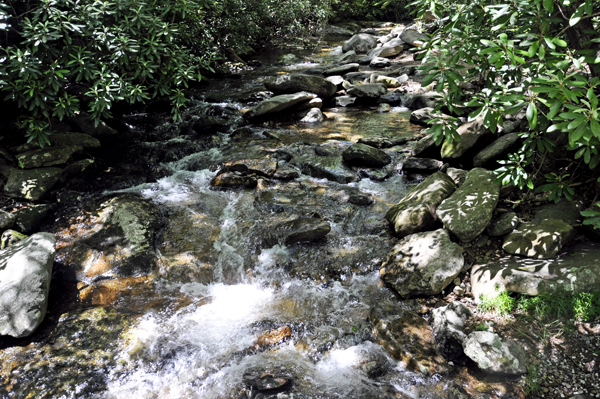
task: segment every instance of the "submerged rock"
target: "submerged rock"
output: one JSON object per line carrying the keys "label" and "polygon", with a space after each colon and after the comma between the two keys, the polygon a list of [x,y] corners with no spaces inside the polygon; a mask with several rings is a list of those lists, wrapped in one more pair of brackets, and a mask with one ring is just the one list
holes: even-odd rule
{"label": "submerged rock", "polygon": [[384,152],[374,147],[364,144],[356,143],[347,148],[342,154],[343,159],[349,164],[355,166],[382,167],[391,163],[391,157]]}
{"label": "submerged rock", "polygon": [[33,333],[45,317],[55,252],[55,237],[49,233],[39,233],[10,246],[0,252],[0,335],[9,335],[15,337],[24,337]]}
{"label": "submerged rock", "polygon": [[512,375],[520,375],[527,373],[526,364],[526,356],[523,350],[518,344],[508,341],[503,342],[497,334],[486,331],[474,331],[465,340],[463,345],[465,354],[475,362],[481,370],[489,374]]}
{"label": "submerged rock", "polygon": [[397,243],[384,260],[380,270],[380,279],[389,285],[402,297],[408,297],[424,295],[434,295],[438,294],[451,283],[454,278],[460,273],[464,264],[464,260],[461,247],[451,241],[446,231],[441,228],[435,231],[413,234],[405,237]]}
{"label": "submerged rock", "polygon": [[331,228],[330,223],[316,218],[310,218],[302,217],[291,221],[281,223],[273,226],[268,236],[263,242],[268,246],[275,245],[278,241],[287,245],[291,245],[303,242],[309,242],[316,241],[324,237],[330,232]]}

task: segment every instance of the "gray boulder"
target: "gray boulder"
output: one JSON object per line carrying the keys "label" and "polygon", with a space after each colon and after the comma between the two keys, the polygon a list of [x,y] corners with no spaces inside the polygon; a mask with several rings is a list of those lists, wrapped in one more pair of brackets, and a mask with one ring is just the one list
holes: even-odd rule
{"label": "gray boulder", "polygon": [[78,146],[53,146],[18,154],[16,157],[21,168],[28,169],[53,166],[67,163],[71,161],[74,155],[82,152],[83,148]]}
{"label": "gray boulder", "polygon": [[340,96],[335,98],[335,106],[346,107],[354,104],[357,98],[356,97],[346,96]]}
{"label": "gray boulder", "polygon": [[418,171],[422,172],[427,171],[438,171],[443,166],[443,162],[435,159],[410,157],[406,158],[402,164],[402,171]]}
{"label": "gray boulder", "polygon": [[51,167],[50,168],[28,169],[29,170],[16,169],[12,170],[5,185],[4,190],[5,194],[9,197],[24,199],[35,201],[39,200],[45,197],[56,184],[61,181],[63,174],[63,169]]}
{"label": "gray boulder", "polygon": [[305,174],[318,178],[323,178],[340,183],[348,183],[358,181],[359,177],[348,168],[344,163],[340,154],[333,154],[329,156],[321,156],[308,152],[303,154],[295,156],[289,163],[297,167]]}
{"label": "gray boulder", "polygon": [[462,346],[466,336],[464,331],[466,320],[473,316],[470,309],[465,305],[460,302],[456,301],[446,306],[434,309],[431,314],[429,321],[435,334],[435,339],[442,354],[447,360],[455,360],[460,358],[463,354],[463,350]]}
{"label": "gray boulder", "polygon": [[320,239],[324,237],[330,232],[331,228],[330,223],[316,218],[301,217],[291,221],[281,223],[273,227],[272,231],[265,240],[265,245],[270,246],[274,245],[279,241],[284,243],[287,245],[291,245],[303,242],[312,242]]}
{"label": "gray boulder", "polygon": [[358,34],[354,35],[343,45],[342,50],[345,53],[352,50],[359,54],[366,54],[370,50],[377,46],[377,39],[373,36],[369,34],[363,33]]}
{"label": "gray boulder", "polygon": [[44,318],[46,312],[55,251],[55,237],[49,233],[38,233],[34,235],[0,251],[0,335],[9,335],[15,337],[25,337],[34,332]]}
{"label": "gray boulder", "polygon": [[293,94],[285,94],[272,97],[260,103],[248,111],[245,115],[246,118],[251,119],[263,116],[269,114],[279,112],[292,107],[304,101],[308,101],[317,97],[316,94],[305,92],[300,92]]}
{"label": "gray boulder", "polygon": [[500,137],[482,150],[474,157],[473,162],[475,167],[482,166],[505,155],[513,149],[520,137],[515,133],[511,133]]}
{"label": "gray boulder", "polygon": [[41,204],[20,209],[14,213],[15,217],[15,229],[24,234],[30,234],[38,230],[43,221],[47,218],[56,207],[56,204]]}
{"label": "gray boulder", "polygon": [[286,75],[281,75],[264,83],[266,88],[276,94],[292,94],[300,92],[304,92],[313,93],[322,98],[327,98],[332,96],[337,90],[336,85],[322,77],[314,75],[298,74],[288,74]]}
{"label": "gray boulder", "polygon": [[416,142],[413,148],[412,153],[413,156],[418,156],[422,154],[430,152],[436,148],[433,133],[430,133],[421,139]]}
{"label": "gray boulder", "polygon": [[441,113],[434,113],[434,108],[429,107],[425,107],[411,112],[410,117],[410,122],[416,124],[424,126],[430,126],[433,124],[427,121],[434,118],[447,119],[451,117]]}
{"label": "gray boulder", "polygon": [[397,236],[401,238],[407,235],[424,231],[432,227],[435,223],[437,219],[435,211],[438,205],[455,191],[456,187],[452,180],[445,174],[441,172],[436,172],[418,185],[397,204],[391,207],[386,214],[386,218]]}
{"label": "gray boulder", "polygon": [[324,115],[319,108],[313,108],[301,119],[301,121],[299,122],[312,124],[323,123],[325,119]]}
{"label": "gray boulder", "polygon": [[497,334],[486,331],[475,331],[468,335],[463,344],[464,353],[476,363],[481,370],[488,374],[513,375],[520,375],[527,373],[526,364],[526,356],[524,351],[518,344],[508,341],[503,342]]}
{"label": "gray boulder", "polygon": [[484,231],[491,220],[493,212],[499,200],[500,188],[500,184],[495,182],[495,176],[492,172],[479,168],[475,168],[468,172],[465,182],[447,199],[437,208],[437,215],[447,229],[462,241],[467,242],[474,240],[480,233]]}
{"label": "gray boulder", "polygon": [[569,248],[569,254],[556,259],[546,260],[540,260],[518,257],[510,257],[493,263],[474,265],[471,271],[471,280],[472,292],[476,302],[480,301],[482,296],[494,297],[505,291],[519,293],[534,296],[546,293],[568,293],[587,292],[595,290],[600,286],[600,243],[582,243]]}
{"label": "gray boulder", "polygon": [[468,173],[468,171],[462,169],[452,168],[448,168],[445,173],[449,175],[448,176],[452,178],[452,179],[459,188],[464,182]]}
{"label": "gray boulder", "polygon": [[344,89],[343,88],[343,84],[345,80],[341,75],[333,75],[325,78],[328,81],[334,84],[338,90]]}
{"label": "gray boulder", "polygon": [[440,150],[442,158],[451,159],[455,159],[460,157],[470,150],[488,142],[493,139],[493,135],[490,130],[485,127],[483,123],[483,117],[479,116],[475,121],[465,123],[458,128],[457,132],[460,136],[461,140],[456,140],[451,143],[445,141]]}
{"label": "gray boulder", "polygon": [[374,68],[385,68],[391,65],[391,61],[389,59],[381,57],[376,56],[371,60],[369,65]]}
{"label": "gray boulder", "polygon": [[360,66],[358,63],[349,63],[340,66],[326,69],[323,73],[326,76],[343,75],[349,73],[358,71]]}
{"label": "gray boulder", "polygon": [[355,86],[347,91],[347,95],[361,98],[372,99],[376,99],[380,96],[387,93],[387,89],[386,86],[380,83],[374,84],[364,84]]}
{"label": "gray boulder", "polygon": [[394,57],[401,53],[404,49],[402,45],[391,45],[386,43],[386,44],[380,47],[375,48],[371,50],[367,53],[367,56],[379,57],[386,58],[390,57]]}
{"label": "gray boulder", "polygon": [[57,146],[78,146],[87,149],[100,148],[101,144],[99,140],[95,138],[88,134],[83,133],[69,132],[63,133],[54,133],[49,136],[49,139],[52,145]]}
{"label": "gray boulder", "polygon": [[350,50],[342,55],[341,57],[337,59],[336,63],[340,65],[341,65],[354,62],[358,58],[356,53],[354,50]]}
{"label": "gray boulder", "polygon": [[342,152],[343,159],[349,164],[353,166],[382,167],[392,162],[390,156],[383,151],[365,144],[355,143]]}
{"label": "gray boulder", "polygon": [[555,257],[566,243],[575,235],[575,230],[572,226],[560,219],[545,219],[521,224],[505,237],[503,244],[503,250],[511,254],[524,256],[532,258],[546,259]]}
{"label": "gray boulder", "polygon": [[488,236],[493,237],[502,236],[511,232],[518,226],[520,222],[518,216],[513,212],[508,212],[502,214],[495,220],[488,225],[487,230]]}
{"label": "gray boulder", "polygon": [[428,36],[419,32],[415,30],[410,29],[406,29],[398,36],[402,41],[410,45],[415,47],[419,47],[423,46],[426,42],[430,40]]}
{"label": "gray boulder", "polygon": [[3,230],[9,229],[14,225],[15,221],[15,215],[14,213],[10,213],[3,210],[0,210],[0,231]]}
{"label": "gray boulder", "polygon": [[380,269],[380,279],[388,284],[403,298],[424,295],[436,295],[446,288],[461,271],[464,264],[464,260],[461,247],[451,241],[449,236],[445,230],[439,229],[434,231],[414,234],[405,237],[397,243],[386,257]]}
{"label": "gray boulder", "polygon": [[581,213],[585,208],[583,203],[577,200],[571,201],[563,199],[557,203],[551,203],[542,205],[534,209],[534,221],[540,221],[546,219],[559,219],[573,226],[580,224],[582,218]]}

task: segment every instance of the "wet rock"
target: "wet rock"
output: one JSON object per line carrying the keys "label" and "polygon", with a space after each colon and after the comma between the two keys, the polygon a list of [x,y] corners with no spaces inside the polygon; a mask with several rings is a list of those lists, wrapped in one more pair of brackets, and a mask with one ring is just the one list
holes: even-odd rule
{"label": "wet rock", "polygon": [[383,84],[388,88],[396,88],[401,86],[402,82],[401,82],[397,79],[387,76],[386,76],[379,75],[374,77],[374,82],[372,83],[379,83]]}
{"label": "wet rock", "polygon": [[346,36],[350,37],[354,34],[349,30],[344,28],[333,25],[328,25],[324,30],[324,34],[327,36]]}
{"label": "wet rock", "polygon": [[370,56],[364,56],[359,58],[355,61],[361,65],[369,65],[371,61],[372,61],[374,57]]}
{"label": "wet rock", "polygon": [[299,103],[313,99],[317,97],[315,94],[303,92],[292,94],[287,94],[275,96],[260,103],[248,111],[245,115],[245,117],[251,119],[278,112],[290,108]]}
{"label": "wet rock", "polygon": [[351,63],[343,65],[337,67],[329,68],[324,71],[323,74],[327,76],[342,75],[343,75],[350,72],[355,72],[359,70],[359,64],[357,63]]}
{"label": "wet rock", "polygon": [[336,85],[325,79],[316,75],[296,74],[288,74],[286,75],[281,75],[264,83],[265,87],[276,94],[294,94],[300,92],[304,92],[313,93],[322,98],[327,98],[332,96],[337,90]]}
{"label": "wet rock", "polygon": [[300,175],[299,171],[297,169],[286,163],[286,164],[280,166],[279,165],[277,170],[273,176],[273,178],[284,181],[290,181],[295,179],[299,177]]}
{"label": "wet rock", "polygon": [[105,201],[86,215],[82,216],[66,228],[56,233],[58,242],[57,262],[62,263],[65,272],[71,271],[77,280],[92,284],[96,281],[111,278],[147,275],[153,272],[156,264],[155,241],[156,235],[163,224],[163,220],[159,209],[153,202],[142,199],[134,195],[122,195]]}
{"label": "wet rock", "polygon": [[475,168],[468,172],[465,182],[447,199],[438,206],[436,213],[438,217],[449,231],[458,237],[461,241],[466,242],[474,240],[478,235],[484,231],[491,220],[493,212],[499,200],[500,184],[495,182],[496,177],[493,173],[481,168]]}
{"label": "wet rock", "polygon": [[429,154],[436,151],[436,147],[434,138],[432,133],[427,135],[418,141],[413,148],[412,153],[413,156],[424,156],[425,154]]}
{"label": "wet rock", "polygon": [[428,36],[415,30],[410,29],[406,29],[398,36],[402,41],[412,46],[416,47],[420,47],[430,40]]}
{"label": "wet rock", "polygon": [[201,136],[208,136],[213,135],[220,132],[223,133],[229,131],[231,124],[229,120],[225,118],[209,115],[200,115],[193,118],[194,121],[192,126],[195,133]]}
{"label": "wet rock", "polygon": [[[369,64],[371,67],[378,68],[385,68],[390,66],[391,65],[391,61],[389,59],[377,56],[374,56],[372,60],[371,60]],[[399,86],[394,86],[397,87]]]}
{"label": "wet rock", "polygon": [[486,331],[476,331],[469,334],[464,343],[464,353],[476,363],[481,370],[488,374],[513,375],[520,375],[527,373],[526,364],[526,356],[522,348],[516,343],[508,341],[503,342],[497,334]]}
{"label": "wet rock", "polygon": [[14,244],[0,252],[0,335],[9,335],[15,337],[24,337],[33,333],[45,317],[47,307],[55,250],[55,239],[51,233],[39,233]]}
{"label": "wet rock", "polygon": [[489,236],[492,237],[502,236],[511,232],[518,226],[520,222],[518,216],[513,212],[508,212],[502,214],[495,220],[489,224],[486,230]]}
{"label": "wet rock", "polygon": [[42,204],[29,207],[26,207],[14,212],[15,218],[15,229],[24,234],[30,234],[38,230],[39,227],[46,218],[55,210],[56,206],[55,204]]}
{"label": "wet rock", "polygon": [[308,101],[301,103],[293,108],[295,109],[293,110],[298,111],[310,110],[314,108],[321,110],[323,104],[323,100],[320,98],[315,98]]}
{"label": "wet rock", "polygon": [[26,235],[10,229],[3,232],[1,237],[0,238],[0,249],[4,249],[28,237],[27,235]]}
{"label": "wet rock", "polygon": [[401,238],[407,235],[427,230],[433,227],[437,219],[436,213],[436,208],[442,201],[450,196],[457,189],[452,180],[445,174],[441,172],[436,172],[418,185],[397,204],[390,208],[386,214],[386,218],[397,236]]}
{"label": "wet rock", "polygon": [[307,115],[302,118],[300,122],[312,124],[323,123],[325,119],[325,117],[319,108],[312,108],[307,114]]}
{"label": "wet rock", "polygon": [[391,162],[391,158],[384,152],[376,148],[364,144],[356,143],[347,148],[342,154],[343,159],[349,164],[354,166],[383,167]]}
{"label": "wet rock", "polygon": [[431,171],[431,172],[440,170],[444,163],[435,159],[410,157],[404,160],[402,164],[402,171],[419,171],[421,172],[426,171]]}
{"label": "wet rock", "polygon": [[387,89],[386,89],[385,85],[378,83],[374,84],[368,84],[358,85],[346,91],[349,96],[352,96],[365,99],[376,99],[380,96],[387,93]]}
{"label": "wet rock", "polygon": [[600,245],[595,243],[577,244],[569,250],[571,254],[554,260],[537,260],[519,257],[510,257],[497,262],[481,265],[474,265],[471,271],[471,283],[473,296],[478,303],[483,295],[494,297],[505,291],[519,293],[534,296],[544,293],[573,293],[594,291],[600,283]]}
{"label": "wet rock", "polygon": [[369,34],[363,33],[358,34],[354,35],[343,45],[342,50],[344,53],[353,50],[359,54],[366,54],[370,50],[376,48],[377,44],[377,39],[373,36]]}
{"label": "wet rock", "polygon": [[454,278],[460,273],[464,263],[461,247],[451,241],[446,231],[441,229],[431,232],[416,233],[405,237],[397,243],[384,260],[380,270],[380,279],[389,285],[402,297],[408,297],[424,295],[434,295],[438,294],[451,283]]}
{"label": "wet rock", "polygon": [[380,320],[375,326],[373,330],[373,334],[375,342],[383,346],[390,354],[394,358],[401,361],[405,364],[406,368],[420,372],[427,375],[443,372],[447,369],[444,359],[437,355],[433,332],[426,320],[421,317],[404,310],[399,315],[393,316]]}
{"label": "wet rock", "polygon": [[340,96],[335,98],[335,105],[337,106],[346,107],[355,103],[356,99],[356,97],[346,96]]}
{"label": "wet rock", "polygon": [[272,177],[277,169],[277,159],[271,156],[267,156],[263,158],[247,159],[242,159],[230,162],[226,162],[218,173],[219,174],[227,172],[239,172],[249,174],[256,174],[261,176]]}
{"label": "wet rock", "polygon": [[345,81],[343,77],[339,75],[332,75],[334,76],[329,76],[325,78],[328,81],[336,85],[337,90],[339,90],[343,89],[342,83]]}
{"label": "wet rock", "polygon": [[90,159],[85,159],[76,161],[68,165],[64,168],[64,175],[68,178],[76,177],[86,170],[89,167],[94,164],[94,160]]}
{"label": "wet rock", "polygon": [[280,343],[292,336],[292,330],[287,326],[283,326],[278,328],[264,333],[260,335],[257,339],[254,344],[254,349],[265,349],[272,346]]}
{"label": "wet rock", "polygon": [[72,160],[73,156],[81,152],[84,148],[77,146],[64,146],[56,147],[52,146],[47,148],[31,151],[17,155],[17,160],[20,166],[24,169],[28,169],[53,166],[67,163]]}
{"label": "wet rock", "polygon": [[396,44],[397,45],[387,43],[380,47],[375,48],[371,50],[367,54],[368,56],[372,56],[376,58],[381,58],[394,57],[401,53],[404,49],[402,45]]}
{"label": "wet rock", "polygon": [[400,138],[377,136],[368,137],[360,138],[356,143],[364,144],[372,147],[379,148],[388,148],[404,144],[409,141],[407,137],[398,137]]}
{"label": "wet rock", "polygon": [[341,155],[325,156],[318,156],[314,154],[307,153],[295,156],[290,162],[293,165],[297,166],[304,173],[317,178],[323,178],[340,183],[348,183],[360,180],[358,176],[350,170],[343,164]]}
{"label": "wet rock", "polygon": [[388,104],[396,106],[401,104],[403,96],[402,93],[396,92],[390,92],[388,93],[383,95],[379,97],[378,102],[381,103],[388,103]]}
{"label": "wet rock", "polygon": [[291,54],[285,54],[279,57],[277,63],[280,65],[291,65],[300,62],[300,58],[294,54],[289,53]]}
{"label": "wet rock", "polygon": [[221,174],[220,174],[211,180],[210,184],[215,187],[226,189],[231,188],[253,188],[257,186],[258,180],[256,176],[242,173],[238,172],[226,172]]}
{"label": "wet rock", "polygon": [[149,284],[153,281],[151,276],[142,276],[138,277],[130,277],[102,280],[98,281],[92,285],[88,285],[84,283],[78,283],[78,296],[79,300],[87,305],[104,306],[115,304],[119,299],[129,295],[140,295],[152,288]]}
{"label": "wet rock", "polygon": [[424,93],[420,93],[408,94],[405,99],[405,106],[411,109],[416,110],[424,108],[435,108],[437,104],[436,101],[441,99],[441,94],[433,91],[431,91]]}
{"label": "wet rock", "polygon": [[446,359],[455,361],[461,358],[463,354],[463,343],[466,337],[464,330],[466,320],[473,316],[470,309],[465,305],[457,301],[455,301],[446,306],[434,309],[431,313],[429,321],[435,334],[435,340],[438,345],[440,352]]}
{"label": "wet rock", "polygon": [[15,221],[15,215],[14,213],[10,213],[3,210],[0,210],[0,231],[4,230],[9,229],[14,225]]}
{"label": "wet rock", "polygon": [[45,197],[56,184],[60,182],[63,176],[63,170],[59,168],[40,168],[38,169],[31,169],[27,170],[17,169],[12,170],[4,187],[5,194],[9,197],[24,199],[35,201],[39,200]]}
{"label": "wet rock", "polygon": [[298,218],[291,221],[281,223],[273,227],[269,237],[266,238],[264,242],[267,245],[271,244],[274,245],[277,241],[281,241],[287,245],[291,245],[303,242],[310,242],[319,240],[327,235],[331,229],[330,223],[316,218]]}
{"label": "wet rock", "polygon": [[546,219],[559,219],[573,226],[577,225],[581,223],[581,212],[585,208],[583,203],[577,200],[573,201],[563,199],[557,203],[551,203],[539,206],[534,209],[534,221],[540,221]]}
{"label": "wet rock", "polygon": [[371,205],[374,201],[372,197],[368,194],[363,192],[355,187],[346,187],[338,191],[333,191],[333,196],[341,202],[354,204],[360,206],[366,206]]}
{"label": "wet rock", "polygon": [[511,254],[526,256],[531,258],[546,259],[555,257],[566,243],[574,236],[575,230],[572,226],[559,219],[543,219],[545,220],[534,221],[521,224],[509,234],[505,238],[503,244],[503,250]]}
{"label": "wet rock", "polygon": [[337,59],[336,63],[340,65],[346,64],[355,62],[357,55],[355,51],[351,50],[345,53]]}
{"label": "wet rock", "polygon": [[381,113],[383,113],[390,112],[391,108],[391,107],[389,104],[383,103],[379,105],[376,111],[376,112]]}
{"label": "wet rock", "polygon": [[494,138],[490,130],[485,127],[483,123],[483,117],[479,116],[475,121],[465,123],[456,130],[462,139],[453,141],[453,143],[445,142],[443,143],[440,151],[443,159],[455,159],[460,157],[473,148],[481,147]]}
{"label": "wet rock", "polygon": [[260,393],[255,397],[264,397],[264,394],[269,395],[276,394],[291,387],[292,383],[292,378],[289,376],[281,374],[263,373],[257,373],[247,372],[243,377],[244,383],[252,389],[257,391]]}
{"label": "wet rock", "polygon": [[477,167],[485,165],[504,156],[514,148],[520,137],[515,133],[511,133],[500,137],[482,150],[473,158],[473,165]]}
{"label": "wet rock", "polygon": [[450,116],[440,113],[434,113],[434,108],[426,107],[427,108],[422,108],[411,112],[410,118],[410,122],[416,124],[424,126],[431,126],[433,123],[427,121],[435,118],[446,119],[450,118]]}

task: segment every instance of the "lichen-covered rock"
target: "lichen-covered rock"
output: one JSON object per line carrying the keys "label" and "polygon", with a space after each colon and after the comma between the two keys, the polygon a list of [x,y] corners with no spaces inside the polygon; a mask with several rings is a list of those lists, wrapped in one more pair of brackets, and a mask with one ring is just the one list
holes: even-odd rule
{"label": "lichen-covered rock", "polygon": [[420,372],[426,375],[438,373],[442,373],[448,369],[447,365],[443,358],[437,354],[435,345],[433,331],[425,319],[407,311],[401,309],[400,314],[379,320],[373,329],[373,334],[375,341],[386,349],[392,357],[403,362],[406,368]]}
{"label": "lichen-covered rock", "polygon": [[495,220],[489,224],[487,228],[487,232],[490,237],[502,236],[511,232],[518,226],[520,222],[518,216],[513,212],[508,212],[502,214]]}
{"label": "lichen-covered rock", "polygon": [[325,98],[331,97],[337,90],[336,85],[332,83],[320,76],[303,74],[287,74],[285,75],[281,75],[264,83],[266,88],[276,94],[292,94],[300,92],[307,92],[316,94],[318,97]]}
{"label": "lichen-covered rock", "polygon": [[316,178],[324,178],[341,183],[348,183],[358,181],[359,177],[346,166],[345,166],[341,155],[337,154],[333,154],[329,156],[319,156],[313,153],[307,153],[295,156],[290,162],[290,164],[297,166],[302,172]]}
{"label": "lichen-covered rock", "polygon": [[391,162],[391,157],[381,150],[378,149],[365,144],[355,143],[342,152],[343,159],[349,164],[353,166],[383,167]]}
{"label": "lichen-covered rock", "polygon": [[336,61],[337,65],[341,65],[349,63],[353,63],[357,59],[357,55],[355,51],[351,50],[343,54]]}
{"label": "lichen-covered rock", "polygon": [[468,122],[460,126],[457,131],[461,139],[459,140],[455,140],[451,143],[445,141],[440,150],[442,158],[449,159],[455,159],[461,157],[470,150],[486,144],[493,139],[493,135],[489,129],[484,126],[483,117],[480,116],[472,122]]}
{"label": "lichen-covered rock", "polygon": [[4,249],[28,237],[27,235],[21,233],[10,229],[3,232],[1,237],[0,238],[0,249]]}
{"label": "lichen-covered rock", "polygon": [[473,296],[477,302],[481,301],[481,296],[494,297],[505,291],[519,293],[534,296],[546,293],[573,293],[594,291],[600,284],[600,244],[592,243],[584,243],[576,245],[569,249],[570,254],[553,260],[535,260],[530,258],[512,257],[488,264],[474,265],[471,271],[471,283]]}
{"label": "lichen-covered rock", "polygon": [[508,341],[503,342],[497,334],[486,331],[475,331],[468,335],[463,344],[464,353],[475,362],[482,371],[489,374],[512,375],[520,375],[527,373],[526,364],[526,356],[523,350],[518,344]]}
{"label": "lichen-covered rock", "polygon": [[521,224],[504,238],[503,249],[507,252],[511,254],[526,256],[531,258],[546,259],[555,257],[566,243],[574,236],[575,230],[572,226],[560,219],[543,219],[545,220],[534,221]]}
{"label": "lichen-covered rock", "polygon": [[156,263],[155,242],[156,236],[163,223],[161,212],[153,202],[131,195],[122,195],[105,201],[65,229],[57,232],[58,245],[57,259],[67,270],[71,270],[77,280],[90,284],[103,279],[147,275],[154,271]]}
{"label": "lichen-covered rock", "polygon": [[249,119],[257,118],[266,115],[282,111],[302,102],[316,98],[316,94],[305,92],[300,92],[293,94],[285,94],[272,97],[260,103],[248,111],[244,116]]}
{"label": "lichen-covered rock", "polygon": [[534,221],[540,221],[546,219],[559,219],[572,226],[580,225],[582,217],[580,212],[586,209],[582,201],[576,200],[571,201],[563,199],[557,203],[548,203],[534,208]]}
{"label": "lichen-covered rock", "polygon": [[441,172],[436,172],[418,185],[397,204],[390,208],[386,214],[386,218],[397,236],[401,238],[407,235],[427,230],[433,226],[437,219],[435,212],[438,205],[455,191],[456,187],[450,178],[445,174]]}
{"label": "lichen-covered rock", "polygon": [[495,176],[492,172],[479,168],[475,168],[468,173],[464,183],[447,199],[437,208],[437,215],[447,229],[462,241],[467,242],[474,240],[479,234],[485,230],[491,219],[495,208],[499,200],[500,188],[500,184],[495,182]]}
{"label": "lichen-covered rock", "polygon": [[451,283],[454,278],[461,272],[464,262],[461,247],[451,241],[447,233],[443,228],[432,232],[426,232],[409,235],[400,240],[388,254],[383,262],[380,271],[380,278],[394,289],[401,297],[408,297],[424,295],[434,295],[438,294]]}
{"label": "lichen-covered rock", "polygon": [[0,335],[9,335],[15,337],[24,337],[33,333],[45,317],[55,252],[55,237],[49,233],[38,233],[15,244],[0,252]]}
{"label": "lichen-covered rock", "polygon": [[46,148],[31,151],[17,155],[17,160],[21,168],[28,169],[53,166],[67,163],[72,160],[74,155],[81,152],[84,148],[77,146],[54,146]]}
{"label": "lichen-covered rock", "polygon": [[498,159],[506,154],[514,148],[520,137],[515,133],[511,133],[500,137],[482,150],[473,158],[473,165],[477,167],[485,165],[491,161]]}
{"label": "lichen-covered rock", "polygon": [[366,54],[370,50],[377,46],[377,39],[373,36],[369,34],[365,33],[361,33],[354,35],[343,45],[342,50],[345,53],[352,50],[359,54]]}
{"label": "lichen-covered rock", "polygon": [[60,182],[63,176],[63,170],[59,168],[41,168],[37,169],[30,169],[26,170],[18,169],[13,169],[10,174],[4,188],[5,195],[9,197],[24,199],[35,201],[39,200],[45,197],[56,184]]}
{"label": "lichen-covered rock", "polygon": [[465,305],[460,302],[456,301],[446,306],[434,309],[431,313],[429,321],[435,334],[435,340],[439,348],[442,355],[449,360],[455,360],[460,358],[463,354],[463,343],[466,336],[464,331],[465,327],[465,323],[472,315],[471,310]]}

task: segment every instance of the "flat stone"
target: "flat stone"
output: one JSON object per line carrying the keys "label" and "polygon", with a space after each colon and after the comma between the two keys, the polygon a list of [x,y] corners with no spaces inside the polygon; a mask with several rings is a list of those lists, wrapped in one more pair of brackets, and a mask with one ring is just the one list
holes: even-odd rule
{"label": "flat stone", "polygon": [[357,98],[356,97],[348,96],[340,96],[335,98],[335,102],[336,106],[346,107],[354,104]]}
{"label": "flat stone", "polygon": [[430,107],[425,107],[427,108],[422,108],[411,112],[410,118],[410,122],[416,124],[424,126],[431,126],[433,123],[427,121],[435,118],[446,119],[450,118],[450,116],[440,113],[434,113],[434,109]]}
{"label": "flat stone", "polygon": [[319,108],[312,108],[307,114],[307,115],[302,118],[300,122],[302,123],[306,123],[313,124],[323,123],[325,119],[324,115]]}
{"label": "flat stone", "polygon": [[347,91],[348,95],[361,98],[377,99],[380,96],[387,93],[387,89],[385,85],[379,83],[375,84],[367,84],[359,85],[355,86]]}
{"label": "flat stone", "polygon": [[510,254],[526,256],[531,258],[546,259],[555,257],[566,243],[574,236],[575,230],[572,226],[559,219],[545,219],[534,221],[521,224],[504,238],[503,249]]}
{"label": "flat stone", "polygon": [[73,156],[81,152],[83,148],[79,146],[64,146],[54,147],[54,146],[19,154],[16,157],[20,167],[24,169],[28,169],[53,166],[67,163],[72,160]]}
{"label": "flat stone", "polygon": [[353,50],[349,50],[351,51],[346,52],[341,56],[337,59],[336,63],[341,65],[349,63],[353,63],[358,58],[356,52]]}
{"label": "flat stone", "polygon": [[374,56],[369,65],[372,67],[377,68],[385,68],[390,66],[391,65],[391,61],[389,59],[381,57],[375,56]]}
{"label": "flat stone", "polygon": [[435,159],[425,158],[409,157],[404,160],[402,164],[402,170],[407,171],[438,171],[443,166],[443,162]]}
{"label": "flat stone", "polygon": [[407,137],[400,137],[396,138],[392,137],[373,136],[369,137],[365,137],[361,138],[356,142],[368,145],[372,147],[379,148],[388,148],[404,144],[409,141]]}
{"label": "flat stone", "polygon": [[336,67],[330,68],[324,71],[323,74],[327,76],[339,75],[343,75],[350,72],[354,72],[359,70],[359,66],[361,66],[357,63],[348,63],[350,64],[346,64]]}
{"label": "flat stone", "polygon": [[53,133],[48,137],[50,141],[53,146],[77,146],[81,147],[85,149],[89,149],[100,148],[101,144],[99,140],[95,138],[88,134],[83,133],[71,132],[67,132],[63,133]]}
{"label": "flat stone", "polygon": [[348,183],[358,181],[359,177],[346,166],[343,162],[341,155],[323,156],[319,156],[315,154],[306,153],[294,157],[290,162],[290,164],[297,166],[302,172],[316,178],[323,178],[340,183]]}
{"label": "flat stone", "polygon": [[449,159],[456,159],[466,154],[470,150],[486,144],[494,137],[490,130],[485,127],[483,123],[483,117],[480,116],[472,122],[468,122],[460,126],[457,130],[457,132],[461,138],[450,143],[446,141],[443,143],[440,151],[442,158]]}
{"label": "flat stone", "polygon": [[268,247],[272,242],[274,246],[279,241],[287,245],[291,245],[303,242],[309,242],[316,241],[324,237],[330,232],[331,228],[330,223],[316,218],[310,218],[302,217],[291,221],[281,223],[273,227],[269,235],[263,243]]}
{"label": "flat stone", "polygon": [[394,57],[401,53],[404,49],[403,45],[395,44],[397,45],[387,43],[382,46],[372,49],[366,54],[369,56],[385,58],[390,57]]}
{"label": "flat stone", "polygon": [[477,167],[485,165],[491,161],[499,159],[511,151],[515,146],[520,137],[515,133],[511,133],[500,137],[482,150],[473,158],[473,165]]}
{"label": "flat stone", "polygon": [[336,85],[325,79],[325,78],[314,75],[302,74],[288,74],[284,75],[281,75],[264,83],[265,87],[276,94],[294,94],[300,92],[304,92],[313,93],[322,98],[327,98],[332,96],[337,90]]}
{"label": "flat stone", "polygon": [[63,170],[58,168],[50,168],[28,169],[29,170],[16,169],[12,170],[5,185],[4,189],[5,195],[15,198],[26,199],[36,201],[45,197],[50,191],[63,177]]}
{"label": "flat stone", "polygon": [[410,45],[415,47],[419,47],[423,46],[426,42],[430,40],[428,36],[419,32],[415,30],[410,29],[406,29],[398,36],[402,41]]}
{"label": "flat stone", "polygon": [[313,99],[317,97],[317,94],[303,92],[292,94],[285,94],[272,97],[260,103],[245,113],[245,117],[251,119],[278,112],[288,109],[299,103]]}
{"label": "flat stone", "polygon": [[226,162],[223,167],[219,172],[219,175],[223,171],[241,171],[247,174],[255,174],[268,177],[273,176],[277,169],[277,159],[270,156],[265,156],[267,157],[252,159],[242,159],[230,162]]}
{"label": "flat stone", "polygon": [[38,233],[0,251],[0,335],[8,335],[19,338],[31,335],[44,319],[46,313],[55,251],[55,237],[49,233]]}

